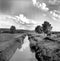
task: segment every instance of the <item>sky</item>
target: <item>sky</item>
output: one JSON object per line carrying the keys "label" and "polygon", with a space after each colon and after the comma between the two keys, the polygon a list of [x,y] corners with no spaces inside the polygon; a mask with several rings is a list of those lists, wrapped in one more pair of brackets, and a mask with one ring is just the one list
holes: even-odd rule
{"label": "sky", "polygon": [[0,13],[3,14],[9,15],[12,16],[19,16],[21,14],[27,18],[28,19],[32,20],[38,24],[36,25],[40,24],[41,25],[44,21],[48,21],[52,24],[53,28],[53,30],[58,31],[60,31],[60,27],[59,29],[60,23],[60,0],[0,0]]}

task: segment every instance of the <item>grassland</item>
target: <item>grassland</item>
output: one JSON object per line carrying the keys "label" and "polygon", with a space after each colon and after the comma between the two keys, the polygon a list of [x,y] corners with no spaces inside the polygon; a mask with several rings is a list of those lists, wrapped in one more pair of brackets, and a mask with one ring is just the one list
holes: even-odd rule
{"label": "grassland", "polygon": [[[45,56],[47,55],[48,57],[51,57],[52,56],[53,57],[55,53],[54,52],[56,49],[60,49],[60,32],[52,32],[52,35],[51,36],[48,36],[46,34],[42,33],[41,34],[37,34],[37,33],[36,34],[34,30],[31,31],[31,30],[24,30],[22,29],[20,30],[19,29],[15,31],[15,33],[10,33],[10,30],[9,29],[0,29],[0,51],[2,51],[3,52],[4,59],[7,58],[6,60],[10,59],[12,56],[14,54],[17,48],[21,48],[21,45],[24,43],[24,39],[26,37],[26,34],[28,36],[28,39],[30,41],[31,46],[35,46],[36,47],[36,43],[39,48],[42,49],[42,50],[44,54],[43,54]],[[0,59],[1,59],[1,56],[0,56]],[[46,51],[47,49],[48,51]],[[46,52],[48,52],[48,54]],[[57,51],[56,53],[58,53]],[[9,52],[7,53],[7,52]],[[35,52],[36,53],[36,52]],[[53,54],[54,53],[54,54]],[[53,54],[53,55],[52,54]],[[6,56],[5,56],[6,55]],[[55,55],[56,56],[56,55]],[[53,58],[52,58],[53,59]],[[55,59],[55,58],[54,59]],[[57,58],[56,59],[57,59]]]}

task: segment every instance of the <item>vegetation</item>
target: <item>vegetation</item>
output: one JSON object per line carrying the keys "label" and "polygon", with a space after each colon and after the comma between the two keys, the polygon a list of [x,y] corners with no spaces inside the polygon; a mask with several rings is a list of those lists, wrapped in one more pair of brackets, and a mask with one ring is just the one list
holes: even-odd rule
{"label": "vegetation", "polygon": [[42,33],[42,29],[43,30],[41,26],[39,25],[35,28],[35,32],[38,33]]}
{"label": "vegetation", "polygon": [[10,33],[15,33],[16,29],[16,27],[15,26],[11,26],[10,31]]}
{"label": "vegetation", "polygon": [[52,34],[51,33],[52,27],[50,23],[46,21],[45,20],[41,27],[39,24],[35,29],[35,32],[38,33],[42,33],[43,32],[47,34],[48,35]]}
{"label": "vegetation", "polygon": [[50,34],[52,29],[52,27],[50,23],[46,21],[44,21],[43,25],[42,23],[43,32],[47,34]]}

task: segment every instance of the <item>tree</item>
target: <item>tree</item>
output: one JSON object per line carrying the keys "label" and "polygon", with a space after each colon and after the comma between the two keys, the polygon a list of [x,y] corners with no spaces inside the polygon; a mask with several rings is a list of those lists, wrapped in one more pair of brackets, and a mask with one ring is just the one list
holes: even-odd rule
{"label": "tree", "polygon": [[35,28],[35,32],[38,33],[42,33],[42,29],[43,30],[41,26],[39,25]]}
{"label": "tree", "polygon": [[15,33],[16,29],[15,26],[11,26],[10,31],[11,33]]}
{"label": "tree", "polygon": [[52,29],[52,28],[51,24],[47,21],[44,21],[43,25],[42,23],[43,32],[47,34],[50,34]]}

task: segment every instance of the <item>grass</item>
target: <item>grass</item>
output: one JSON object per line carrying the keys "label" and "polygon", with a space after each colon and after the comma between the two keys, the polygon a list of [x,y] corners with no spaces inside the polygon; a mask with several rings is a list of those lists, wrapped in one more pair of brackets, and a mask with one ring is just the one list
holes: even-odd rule
{"label": "grass", "polygon": [[[12,50],[13,51],[13,49],[16,47],[17,48],[16,45],[18,46],[19,43],[16,44],[16,45],[14,44],[15,43],[15,39],[18,38],[21,41],[22,40],[22,37],[21,37],[23,34],[26,34],[27,36],[31,38],[29,40],[30,40],[30,44],[32,42],[32,44],[37,43],[38,41],[39,47],[43,49],[44,46],[47,49],[49,48],[50,49],[54,50],[55,48],[58,48],[58,46],[60,46],[58,43],[56,43],[57,41],[60,41],[60,33],[59,32],[54,32],[54,33],[52,33],[52,36],[49,38],[56,40],[55,42],[52,42],[51,40],[45,40],[44,38],[48,36],[43,33],[42,34],[37,34],[37,33],[35,33],[33,30],[32,31],[29,31],[29,30],[23,30],[21,29],[21,30],[16,30],[16,32],[12,34],[12,33],[9,32],[10,30],[9,29],[0,29],[0,30],[2,33],[0,33],[0,50],[5,50],[4,54],[6,52],[7,55],[7,53],[6,50],[9,52],[9,50]],[[5,49],[8,47],[9,50]],[[57,35],[57,37],[55,37],[54,35]],[[38,40],[36,41],[36,40]],[[11,47],[11,46],[13,46]],[[9,48],[10,47],[10,49]],[[11,48],[13,48],[11,49]],[[15,49],[16,50],[16,49]],[[46,51],[45,51],[46,52]],[[11,53],[11,52],[10,53]],[[8,55],[9,55],[9,54]]]}

